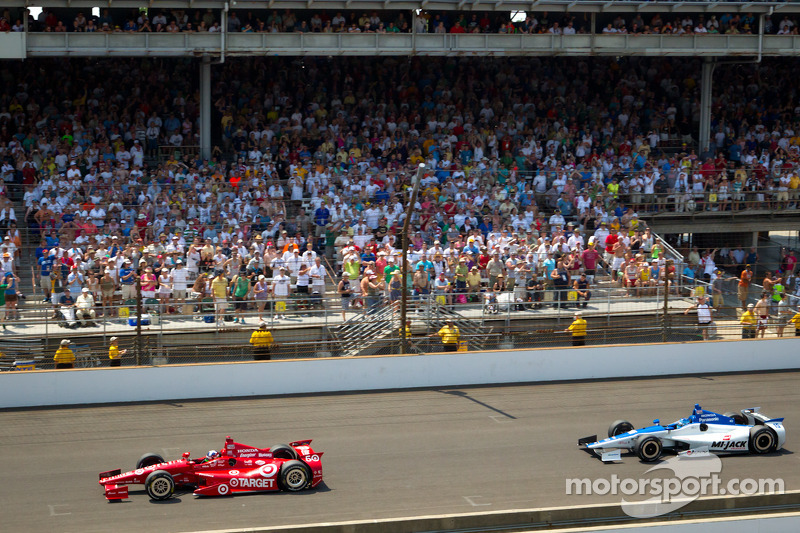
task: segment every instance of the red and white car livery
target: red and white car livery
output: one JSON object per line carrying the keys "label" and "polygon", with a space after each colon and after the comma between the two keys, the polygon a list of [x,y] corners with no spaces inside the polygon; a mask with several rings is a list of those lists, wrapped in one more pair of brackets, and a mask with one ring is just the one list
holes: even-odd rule
{"label": "red and white car livery", "polygon": [[189,453],[184,453],[180,460],[167,461],[155,454],[145,454],[137,463],[135,470],[123,473],[119,469],[100,473],[99,484],[105,488],[105,496],[110,502],[128,498],[128,485],[143,484],[146,492],[152,499],[163,500],[171,498],[177,485],[194,487],[194,494],[200,496],[223,496],[240,492],[285,491],[295,492],[315,487],[322,481],[321,452],[314,451],[310,446],[311,440],[296,441],[289,444],[280,444],[267,448],[259,448],[234,442],[231,437],[226,437],[225,445],[218,453],[192,460]]}

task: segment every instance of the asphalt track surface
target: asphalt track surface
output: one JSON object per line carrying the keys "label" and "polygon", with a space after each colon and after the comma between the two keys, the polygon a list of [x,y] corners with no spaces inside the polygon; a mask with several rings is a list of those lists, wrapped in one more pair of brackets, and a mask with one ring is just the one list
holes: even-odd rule
{"label": "asphalt track surface", "polygon": [[[445,389],[215,401],[201,401],[97,407],[0,411],[0,493],[2,530],[23,532],[164,531],[175,532],[543,507],[620,501],[620,496],[566,496],[566,478],[639,477],[650,467],[625,454],[622,463],[606,465],[576,447],[576,438],[597,433],[603,435],[612,419],[627,418],[639,427],[658,417],[665,421],[688,416],[695,401],[716,412],[760,405],[769,416],[785,416],[788,434],[785,451],[767,456],[731,456],[723,458],[722,478],[783,478],[786,490],[800,490],[800,458],[797,435],[800,412],[800,372]],[[98,472],[115,468],[131,469],[141,454],[152,451],[173,459],[190,450],[193,457],[221,447],[226,434],[240,442],[260,446],[312,437],[315,449],[323,451],[324,484],[320,489],[297,494],[275,493],[199,499],[186,492],[167,502],[151,502],[143,491],[133,490],[129,502],[107,503],[97,482]]]}

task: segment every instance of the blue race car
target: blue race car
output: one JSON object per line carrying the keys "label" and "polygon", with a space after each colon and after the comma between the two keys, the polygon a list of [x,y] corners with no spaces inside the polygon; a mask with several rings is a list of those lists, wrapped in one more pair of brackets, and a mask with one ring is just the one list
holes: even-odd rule
{"label": "blue race car", "polygon": [[729,412],[722,415],[702,408],[696,403],[691,416],[663,426],[657,418],[652,426],[636,429],[627,420],[618,420],[612,423],[608,430],[608,438],[597,440],[597,435],[579,439],[578,443],[580,447],[597,455],[605,462],[620,460],[621,450],[633,452],[644,462],[656,462],[666,449],[678,453],[708,452],[717,454],[748,453],[765,454],[782,448],[785,442],[785,430],[782,418],[772,419],[760,413],[758,408],[743,409],[738,413]]}

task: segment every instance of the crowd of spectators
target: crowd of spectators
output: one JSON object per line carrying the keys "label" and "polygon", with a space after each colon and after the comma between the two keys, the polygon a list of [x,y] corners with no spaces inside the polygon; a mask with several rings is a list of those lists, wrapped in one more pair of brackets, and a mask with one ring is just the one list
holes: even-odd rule
{"label": "crowd of spectators", "polygon": [[[758,66],[717,70],[712,150],[698,155],[691,147],[699,115],[699,62],[633,58],[626,60],[395,58],[336,59],[233,59],[214,72],[215,129],[220,142],[209,161],[192,154],[186,146],[196,144],[198,101],[195,62],[156,60],[33,60],[2,72],[7,90],[0,98],[0,156],[3,160],[0,223],[9,234],[0,247],[10,271],[23,243],[16,223],[28,227],[36,245],[37,284],[55,306],[77,305],[87,289],[93,300],[79,302],[114,314],[111,304],[130,299],[137,276],[146,298],[160,299],[162,310],[178,312],[190,294],[217,299],[217,321],[230,300],[242,308],[252,298],[261,314],[268,298],[283,299],[295,294],[305,307],[314,305],[318,295],[339,292],[339,274],[348,272],[351,295],[361,293],[366,305],[382,291],[396,298],[402,220],[417,164],[427,164],[412,222],[412,287],[418,295],[437,290],[451,304],[471,287],[502,293],[536,280],[564,291],[603,263],[627,288],[653,288],[667,267],[661,247],[639,220],[640,213],[671,209],[739,209],[745,206],[797,209],[800,130],[794,90],[784,73],[790,60],[767,60]],[[159,163],[151,157],[162,143],[173,145],[181,155]],[[679,138],[676,151],[666,152],[662,143]],[[25,220],[15,220],[12,200]]]}
{"label": "crowd of spectators", "polygon": [[[550,34],[563,35],[593,33],[612,34],[727,34],[751,34],[759,32],[759,18],[752,13],[731,12],[722,14],[686,13],[622,13],[600,16],[593,29],[589,13],[530,12],[519,14],[504,12],[482,12],[422,11],[415,17],[408,11],[295,11],[286,10],[230,11],[227,17],[227,32],[274,32],[370,33],[486,33],[517,34]],[[32,31],[57,32],[220,32],[223,22],[220,12],[211,10],[162,10],[132,11],[103,9],[98,17],[76,9],[67,12],[45,9],[29,25]],[[799,30],[797,16],[775,14],[765,18],[764,33],[779,35],[797,35]],[[21,18],[13,18],[7,9],[0,21],[0,31],[25,31]]]}

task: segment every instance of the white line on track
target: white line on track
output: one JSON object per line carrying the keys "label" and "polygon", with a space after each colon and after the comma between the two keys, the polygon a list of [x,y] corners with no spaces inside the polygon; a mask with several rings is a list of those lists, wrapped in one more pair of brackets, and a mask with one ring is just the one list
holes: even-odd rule
{"label": "white line on track", "polygon": [[478,503],[473,500],[477,499],[484,498],[483,497],[479,495],[477,496],[463,496],[463,497],[470,505],[474,507],[489,506],[492,504],[490,503]]}
{"label": "white line on track", "polygon": [[65,504],[48,504],[48,507],[50,511],[50,516],[61,516],[70,515],[73,513],[69,512],[60,512],[56,511],[56,508],[61,507],[69,507],[69,505]]}

